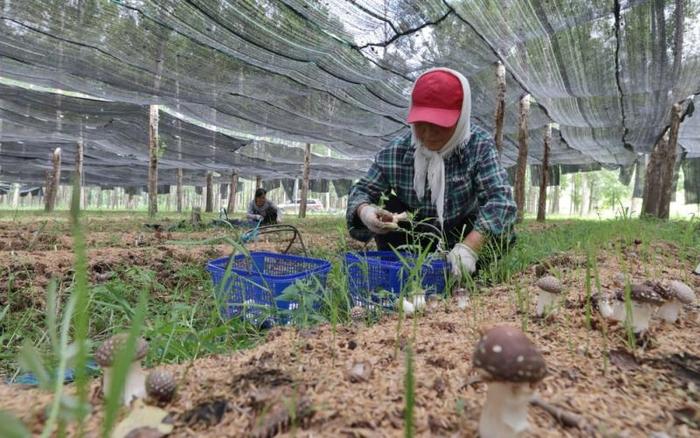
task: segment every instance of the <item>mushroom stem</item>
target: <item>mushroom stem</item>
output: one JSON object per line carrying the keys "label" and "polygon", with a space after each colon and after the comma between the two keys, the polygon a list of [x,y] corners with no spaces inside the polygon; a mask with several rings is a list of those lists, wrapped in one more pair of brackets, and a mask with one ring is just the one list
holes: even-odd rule
{"label": "mushroom stem", "polygon": [[479,434],[481,438],[516,437],[528,429],[528,404],[534,393],[529,384],[525,383],[513,383],[489,382],[486,402],[482,411],[479,426]]}
{"label": "mushroom stem", "polygon": [[642,333],[648,329],[650,320],[652,315],[652,307],[650,304],[633,302],[632,305],[632,321],[633,329],[635,333]]}
{"label": "mushroom stem", "polygon": [[658,312],[658,316],[666,322],[670,323],[674,323],[678,318],[680,311],[682,308],[682,303],[676,300],[673,300],[666,303],[659,308]]}
{"label": "mushroom stem", "polygon": [[600,297],[597,301],[597,305],[600,313],[603,318],[607,319],[611,319],[614,314],[614,307],[610,303],[607,297]]}
{"label": "mushroom stem", "polygon": [[626,316],[625,304],[623,301],[615,300],[612,306],[612,312],[611,319],[621,322],[625,320]]}
{"label": "mushroom stem", "polygon": [[543,316],[545,312],[550,312],[557,298],[557,294],[554,294],[541,290],[539,294],[536,309],[536,315],[539,317]]}
{"label": "mushroom stem", "polygon": [[[122,391],[121,400],[123,405],[128,406],[134,398],[144,398],[146,393],[145,386],[145,380],[146,376],[141,367],[140,361],[136,361],[131,364],[127,374],[125,384]],[[112,367],[105,367],[103,371],[103,391],[106,395],[110,389],[113,371]]]}
{"label": "mushroom stem", "polygon": [[463,310],[467,309],[469,303],[469,299],[467,295],[461,295],[457,297],[457,305],[458,309]]}

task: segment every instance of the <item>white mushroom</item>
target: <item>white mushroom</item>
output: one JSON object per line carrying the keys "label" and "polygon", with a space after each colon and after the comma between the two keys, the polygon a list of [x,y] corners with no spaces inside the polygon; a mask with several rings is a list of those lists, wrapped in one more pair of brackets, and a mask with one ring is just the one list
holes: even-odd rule
{"label": "white mushroom", "polygon": [[625,315],[624,301],[620,301],[615,297],[611,297],[604,293],[596,293],[591,297],[595,304],[595,305],[603,318],[618,321],[624,321]]}
{"label": "white mushroom", "polygon": [[391,212],[392,216],[391,220],[385,222],[381,225],[385,228],[394,230],[399,228],[399,222],[402,222],[408,220],[408,214],[406,211],[401,213],[392,213]]}
{"label": "white mushroom", "polygon": [[453,294],[456,300],[457,305],[458,309],[463,310],[467,308],[469,304],[469,300],[467,290],[463,288],[459,288],[455,290]]}
{"label": "white mushroom", "polygon": [[[125,384],[121,396],[122,405],[129,405],[134,398],[142,398],[146,395],[145,380],[146,376],[141,367],[141,361],[146,355],[148,351],[148,344],[143,338],[139,337],[136,341],[136,348],[135,355],[127,373]],[[103,369],[103,383],[102,387],[105,394],[109,391],[111,383],[113,370],[112,367],[117,356],[125,347],[128,336],[127,334],[117,334],[106,340],[95,352],[95,360]]]}
{"label": "white mushroom", "polygon": [[666,293],[663,297],[666,299],[666,303],[661,306],[658,311],[658,316],[666,322],[673,323],[677,320],[683,305],[692,303],[695,299],[695,294],[693,290],[683,282],[677,281],[673,281],[669,282]]}
{"label": "white mushroom", "polygon": [[406,297],[402,298],[401,303],[402,309],[405,316],[410,316],[417,312],[419,312],[424,309],[426,305],[426,301],[424,292],[421,289],[420,293],[416,293],[409,296],[408,299]]}
{"label": "white mushroom", "polygon": [[479,437],[486,438],[517,437],[528,429],[528,404],[534,393],[533,386],[547,374],[544,358],[531,341],[517,328],[506,326],[497,326],[484,333],[480,339],[473,354],[473,363],[483,374],[488,384],[487,399],[482,411],[479,424]]}
{"label": "white mushroom", "polygon": [[552,312],[554,308],[554,305],[558,297],[562,290],[561,282],[555,276],[544,276],[537,281],[536,283],[540,290],[538,297],[536,309],[536,315],[540,317],[544,315],[547,312]]}

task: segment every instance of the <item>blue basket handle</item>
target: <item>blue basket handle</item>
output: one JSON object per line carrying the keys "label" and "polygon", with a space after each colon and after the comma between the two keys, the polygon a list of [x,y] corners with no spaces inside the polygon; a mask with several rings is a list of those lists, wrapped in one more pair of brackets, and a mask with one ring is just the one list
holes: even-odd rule
{"label": "blue basket handle", "polygon": [[243,244],[248,243],[256,239],[258,235],[258,231],[262,222],[262,218],[257,221],[255,227],[250,230],[247,231],[241,235],[241,240]]}

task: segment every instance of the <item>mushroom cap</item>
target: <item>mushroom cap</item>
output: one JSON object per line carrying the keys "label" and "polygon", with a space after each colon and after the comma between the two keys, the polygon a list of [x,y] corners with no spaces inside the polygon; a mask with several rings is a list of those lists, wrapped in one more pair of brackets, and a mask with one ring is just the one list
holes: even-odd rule
{"label": "mushroom cap", "polygon": [[[111,366],[116,356],[124,347],[128,338],[128,333],[121,333],[112,336],[108,339],[95,351],[94,358],[95,360],[100,366],[107,367]],[[143,359],[146,355],[148,351],[148,344],[146,340],[139,336],[136,340],[136,351],[134,361]]]}
{"label": "mushroom cap", "polygon": [[545,375],[547,371],[543,356],[525,334],[515,327],[502,325],[491,328],[482,335],[474,351],[472,359],[475,367],[486,371],[494,380],[518,383],[532,383],[540,381]]}
{"label": "mushroom cap", "polygon": [[160,402],[169,402],[174,396],[177,386],[176,381],[172,373],[162,370],[154,370],[149,373],[145,381],[146,391],[149,397]]}
{"label": "mushroom cap", "polygon": [[561,281],[553,276],[549,275],[540,278],[536,284],[540,289],[546,292],[557,294],[561,293],[562,289]]}
{"label": "mushroom cap", "polygon": [[689,304],[693,302],[696,297],[694,291],[687,285],[680,281],[674,280],[669,282],[668,287],[669,292],[675,297],[675,299],[684,304]]}
{"label": "mushroom cap", "polygon": [[355,321],[364,319],[366,316],[366,309],[360,306],[354,306],[350,311],[350,315],[351,319]]}
{"label": "mushroom cap", "polygon": [[[636,283],[631,286],[631,298],[634,302],[646,304],[650,304],[656,306],[662,305],[665,301],[663,297],[658,293],[654,289],[651,285],[642,283]],[[625,301],[625,290],[619,290],[615,296],[616,300]]]}

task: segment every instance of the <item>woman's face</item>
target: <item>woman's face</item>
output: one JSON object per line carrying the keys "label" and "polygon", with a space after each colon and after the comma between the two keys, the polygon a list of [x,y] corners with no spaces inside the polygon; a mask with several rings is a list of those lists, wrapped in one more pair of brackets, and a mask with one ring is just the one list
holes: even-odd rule
{"label": "woman's face", "polygon": [[430,150],[434,151],[438,151],[450,140],[456,129],[456,123],[454,126],[445,128],[437,125],[426,122],[416,122],[414,124],[415,132],[418,138],[423,145]]}
{"label": "woman's face", "polygon": [[266,199],[266,195],[262,195],[254,199],[257,207],[262,207],[265,203]]}

